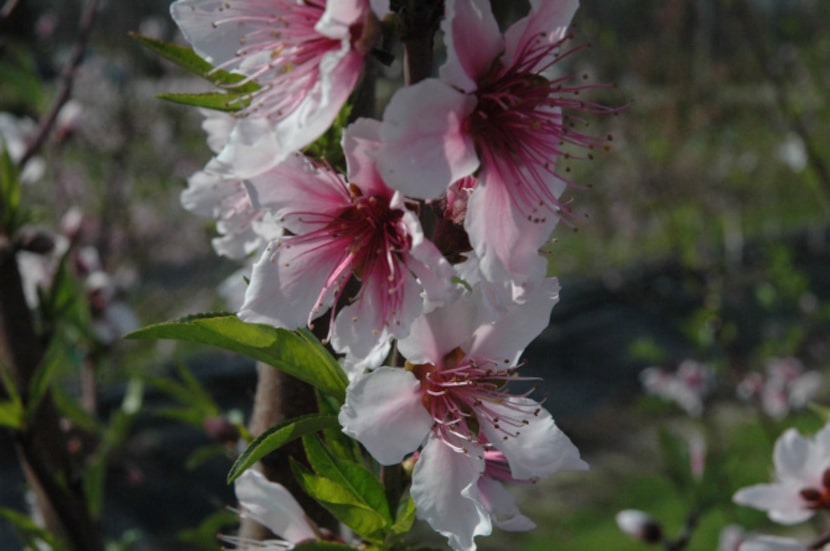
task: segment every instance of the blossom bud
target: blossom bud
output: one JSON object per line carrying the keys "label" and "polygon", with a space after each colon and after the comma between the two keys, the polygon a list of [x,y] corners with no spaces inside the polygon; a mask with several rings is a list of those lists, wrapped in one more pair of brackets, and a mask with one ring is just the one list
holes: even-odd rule
{"label": "blossom bud", "polygon": [[616,516],[616,522],[621,530],[632,537],[647,543],[658,543],[662,541],[662,529],[659,523],[643,511],[631,509],[619,511]]}
{"label": "blossom bud", "polygon": [[211,417],[205,419],[203,423],[204,428],[210,437],[221,443],[235,443],[239,438],[239,431],[234,425],[224,418],[218,417]]}

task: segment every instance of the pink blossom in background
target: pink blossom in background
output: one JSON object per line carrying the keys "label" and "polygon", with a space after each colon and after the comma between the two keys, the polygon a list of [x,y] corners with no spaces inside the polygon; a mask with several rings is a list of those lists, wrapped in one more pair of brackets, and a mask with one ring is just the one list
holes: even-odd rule
{"label": "pink blossom in background", "polygon": [[823,379],[821,373],[814,371],[805,371],[803,366],[797,358],[789,357],[787,358],[771,358],[765,362],[765,374],[754,372],[749,373],[742,379],[737,388],[737,395],[743,400],[756,405],[767,415],[776,419],[783,419],[790,411],[804,408],[819,390]]}
{"label": "pink blossom in background", "polygon": [[697,416],[702,415],[704,400],[714,387],[714,372],[710,365],[687,359],[680,364],[675,372],[669,372],[657,367],[650,367],[643,370],[640,374],[640,380],[646,392],[675,403],[690,415]]}
{"label": "pink blossom in background", "polygon": [[818,509],[830,509],[830,423],[824,427],[812,438],[805,438],[794,429],[789,429],[782,434],[775,443],[773,458],[775,470],[775,481],[769,484],[759,484],[741,489],[732,497],[735,503],[766,511],[772,521],[783,524],[795,524],[809,520]]}
{"label": "pink blossom in background", "polygon": [[242,73],[248,77],[239,84],[255,80],[261,87],[249,96],[250,104],[243,109],[226,145],[217,160],[236,177],[246,178],[276,165],[290,154],[310,144],[330,126],[355,86],[362,69],[365,55],[370,51],[379,34],[377,17],[383,17],[388,10],[388,1],[368,0],[343,1],[245,0],[178,0],[171,5],[171,14],[197,53],[217,68]]}

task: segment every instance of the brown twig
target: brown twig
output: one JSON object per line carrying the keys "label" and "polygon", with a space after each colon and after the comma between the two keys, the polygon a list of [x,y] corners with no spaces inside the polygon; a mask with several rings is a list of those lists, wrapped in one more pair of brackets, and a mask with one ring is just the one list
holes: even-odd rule
{"label": "brown twig", "polygon": [[18,169],[22,169],[25,165],[41,148],[51,133],[61,109],[70,98],[77,70],[83,58],[94,21],[95,14],[99,0],[88,0],[80,19],[78,33],[71,53],[61,78],[61,84],[59,90],[46,114],[42,117],[35,135],[29,143],[24,153],[17,162]]}
{"label": "brown twig", "polygon": [[798,136],[804,144],[809,165],[813,170],[817,177],[821,186],[819,196],[822,207],[826,210],[830,209],[830,171],[819,149],[812,137],[803,118],[792,111],[790,99],[786,84],[781,76],[776,74],[771,70],[768,62],[770,57],[768,48],[758,28],[756,19],[753,15],[751,6],[745,0],[739,3],[741,10],[739,17],[752,53],[761,69],[764,76],[773,88],[778,109],[788,121],[792,129]]}
{"label": "brown twig", "polygon": [[80,480],[73,468],[68,453],[64,436],[60,429],[58,415],[48,390],[38,404],[30,404],[29,390],[43,357],[46,344],[37,332],[25,298],[14,248],[5,236],[0,235],[0,360],[27,410],[33,413],[15,435],[16,446],[24,472],[35,494],[37,503],[49,531],[66,540],[70,548],[79,551],[102,551],[104,547],[97,521],[91,516]]}
{"label": "brown twig", "polygon": [[16,8],[20,5],[22,0],[7,0],[0,11],[0,19],[6,19],[10,17]]}

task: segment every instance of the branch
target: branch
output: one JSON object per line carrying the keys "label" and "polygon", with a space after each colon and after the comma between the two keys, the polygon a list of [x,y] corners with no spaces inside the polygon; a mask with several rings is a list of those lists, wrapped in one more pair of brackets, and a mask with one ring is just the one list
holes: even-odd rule
{"label": "branch", "polygon": [[42,147],[54,126],[60,111],[70,97],[77,70],[85,53],[89,35],[92,29],[95,13],[97,9],[98,0],[88,0],[80,19],[78,34],[67,64],[63,72],[61,86],[48,111],[40,121],[37,132],[28,145],[24,153],[17,162],[17,167],[20,171],[25,165]]}

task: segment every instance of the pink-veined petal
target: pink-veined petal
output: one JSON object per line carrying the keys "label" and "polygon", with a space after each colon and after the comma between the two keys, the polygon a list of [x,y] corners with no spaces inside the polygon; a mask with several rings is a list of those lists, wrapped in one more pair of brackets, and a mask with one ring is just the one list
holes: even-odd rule
{"label": "pink-veined petal", "polygon": [[215,65],[235,56],[240,46],[240,41],[251,29],[246,23],[226,25],[213,25],[218,20],[246,14],[244,8],[240,11],[235,7],[224,1],[216,0],[178,0],[170,6],[171,15],[195,51],[208,62]]}
{"label": "pink-veined petal", "polygon": [[478,480],[484,469],[484,460],[474,449],[469,453],[463,453],[455,450],[438,438],[430,438],[421,453],[414,469],[410,493],[415,503],[418,516],[430,524],[433,529],[448,538],[450,545],[454,551],[472,551],[476,549],[474,536],[488,535],[492,529],[490,518],[478,495]]}
{"label": "pink-veined petal", "polygon": [[[374,119],[360,118],[345,128],[343,134],[341,142],[347,165],[347,179],[362,191],[364,195],[389,195],[390,191],[382,179],[376,165],[375,158],[382,145],[380,137],[380,122]],[[394,204],[392,208],[404,208],[403,204]]]}
{"label": "pink-veined petal", "polygon": [[484,177],[470,197],[465,223],[470,242],[481,262],[481,270],[485,277],[492,281],[512,280],[521,283],[544,277],[547,263],[538,250],[548,239],[559,219],[551,212],[541,212],[531,220],[518,208],[507,184],[494,174],[487,182]]}
{"label": "pink-veined petal", "polygon": [[397,464],[407,455],[415,451],[426,438],[433,423],[433,419],[424,407],[421,399],[420,384],[411,372],[399,368],[382,367],[351,382],[347,390],[347,397],[339,415],[339,421],[345,433],[361,442],[377,461],[385,465]]}
{"label": "pink-veined petal", "polygon": [[446,16],[442,25],[445,35],[445,43],[447,47],[447,62],[440,68],[439,73],[442,80],[469,94],[475,91],[478,83],[492,67],[493,63],[503,51],[504,42],[496,20],[492,13],[489,0],[446,0]]}
{"label": "pink-veined petal", "polygon": [[472,138],[464,129],[464,121],[475,105],[475,98],[461,93],[437,79],[426,79],[414,85],[399,90],[392,98],[384,113],[381,134],[384,146],[377,158],[378,167],[385,183],[411,197],[423,199],[438,197],[451,183],[474,172],[479,163]]}
{"label": "pink-veined petal", "polygon": [[254,266],[244,303],[237,316],[245,322],[269,324],[281,328],[294,329],[304,326],[331,305],[334,299],[334,288],[326,289],[317,311],[312,311],[328,279],[347,252],[322,248],[319,242],[298,242],[290,237],[281,242],[271,243]]}
{"label": "pink-veined petal", "polygon": [[269,210],[290,231],[299,235],[321,226],[320,220],[309,214],[316,213],[327,213],[333,215],[351,202],[345,183],[339,175],[324,168],[315,166],[301,154],[295,152],[282,163],[246,181],[246,188],[255,208]]}
{"label": "pink-veined petal", "polygon": [[505,66],[511,66],[516,60],[517,56],[530,42],[538,40],[545,40],[549,43],[555,43],[563,38],[579,5],[578,0],[531,0],[531,9],[529,14],[512,25],[505,34],[505,52],[502,61]]}

